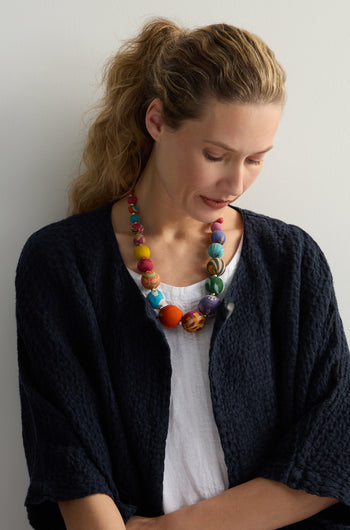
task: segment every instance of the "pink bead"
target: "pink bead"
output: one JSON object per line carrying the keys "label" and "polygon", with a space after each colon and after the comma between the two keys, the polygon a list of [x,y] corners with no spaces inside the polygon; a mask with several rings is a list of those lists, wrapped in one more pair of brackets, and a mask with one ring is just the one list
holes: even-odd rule
{"label": "pink bead", "polygon": [[135,246],[145,243],[146,239],[142,234],[137,233],[135,238],[133,240]]}
{"label": "pink bead", "polygon": [[150,259],[146,258],[141,258],[138,263],[137,266],[138,270],[141,272],[152,271],[154,266],[152,261]]}
{"label": "pink bead", "polygon": [[222,225],[217,221],[211,225],[211,230],[212,232],[217,231],[222,231]]}

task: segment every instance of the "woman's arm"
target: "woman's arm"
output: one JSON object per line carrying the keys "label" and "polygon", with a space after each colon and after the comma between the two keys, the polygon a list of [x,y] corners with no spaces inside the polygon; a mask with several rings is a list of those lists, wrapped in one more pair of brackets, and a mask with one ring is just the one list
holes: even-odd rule
{"label": "woman's arm", "polygon": [[126,528],[132,530],[139,530],[144,529],[157,530],[274,530],[310,517],[332,505],[338,502],[336,499],[309,494],[302,490],[295,490],[279,482],[263,478],[257,478],[225,491],[207,500],[183,508],[158,518],[150,519],[133,517],[129,519]]}
{"label": "woman's arm", "polygon": [[105,494],[95,494],[69,501],[57,502],[66,525],[67,530],[125,530],[124,522],[118,509],[112,498]]}

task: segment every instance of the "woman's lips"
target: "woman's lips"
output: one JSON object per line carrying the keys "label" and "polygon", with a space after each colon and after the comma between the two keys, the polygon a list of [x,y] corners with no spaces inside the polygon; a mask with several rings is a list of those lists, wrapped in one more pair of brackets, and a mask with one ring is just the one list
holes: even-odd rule
{"label": "woman's lips", "polygon": [[203,196],[201,196],[201,198],[206,205],[214,209],[221,209],[228,205],[231,201],[227,200],[226,201],[207,198]]}

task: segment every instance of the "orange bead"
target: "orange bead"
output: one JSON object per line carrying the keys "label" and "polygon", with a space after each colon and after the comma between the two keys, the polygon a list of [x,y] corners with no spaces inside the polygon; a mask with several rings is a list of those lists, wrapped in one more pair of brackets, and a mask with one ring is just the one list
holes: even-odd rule
{"label": "orange bead", "polygon": [[177,306],[173,305],[167,305],[162,307],[159,313],[159,319],[163,326],[170,328],[176,327],[180,322],[182,318],[183,314],[181,310]]}

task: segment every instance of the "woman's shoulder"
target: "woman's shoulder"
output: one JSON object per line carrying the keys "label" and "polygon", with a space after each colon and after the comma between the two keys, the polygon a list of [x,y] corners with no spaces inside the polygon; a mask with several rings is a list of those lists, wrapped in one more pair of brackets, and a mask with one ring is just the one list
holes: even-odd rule
{"label": "woman's shoulder", "polygon": [[268,239],[270,249],[274,244],[280,250],[287,249],[291,250],[293,247],[301,251],[322,252],[319,245],[310,233],[300,226],[265,214],[252,211],[251,210],[238,208],[241,213],[243,219],[245,231],[256,244],[260,241],[264,242]]}
{"label": "woman's shoulder", "polygon": [[108,212],[112,205],[109,203],[89,212],[75,214],[54,222],[48,224],[42,227],[31,234],[25,242],[20,254],[17,269],[17,273],[21,268],[30,266],[34,267],[41,263],[52,264],[52,266],[62,267],[72,265],[83,258],[98,254],[99,249],[103,247],[104,239],[108,230]]}
{"label": "woman's shoulder", "polygon": [[240,208],[244,223],[244,232],[250,261],[256,261],[260,266],[264,266],[274,274],[292,270],[297,274],[308,276],[317,282],[323,277],[330,281],[332,276],[326,256],[314,237],[303,228],[295,224],[263,214]]}

